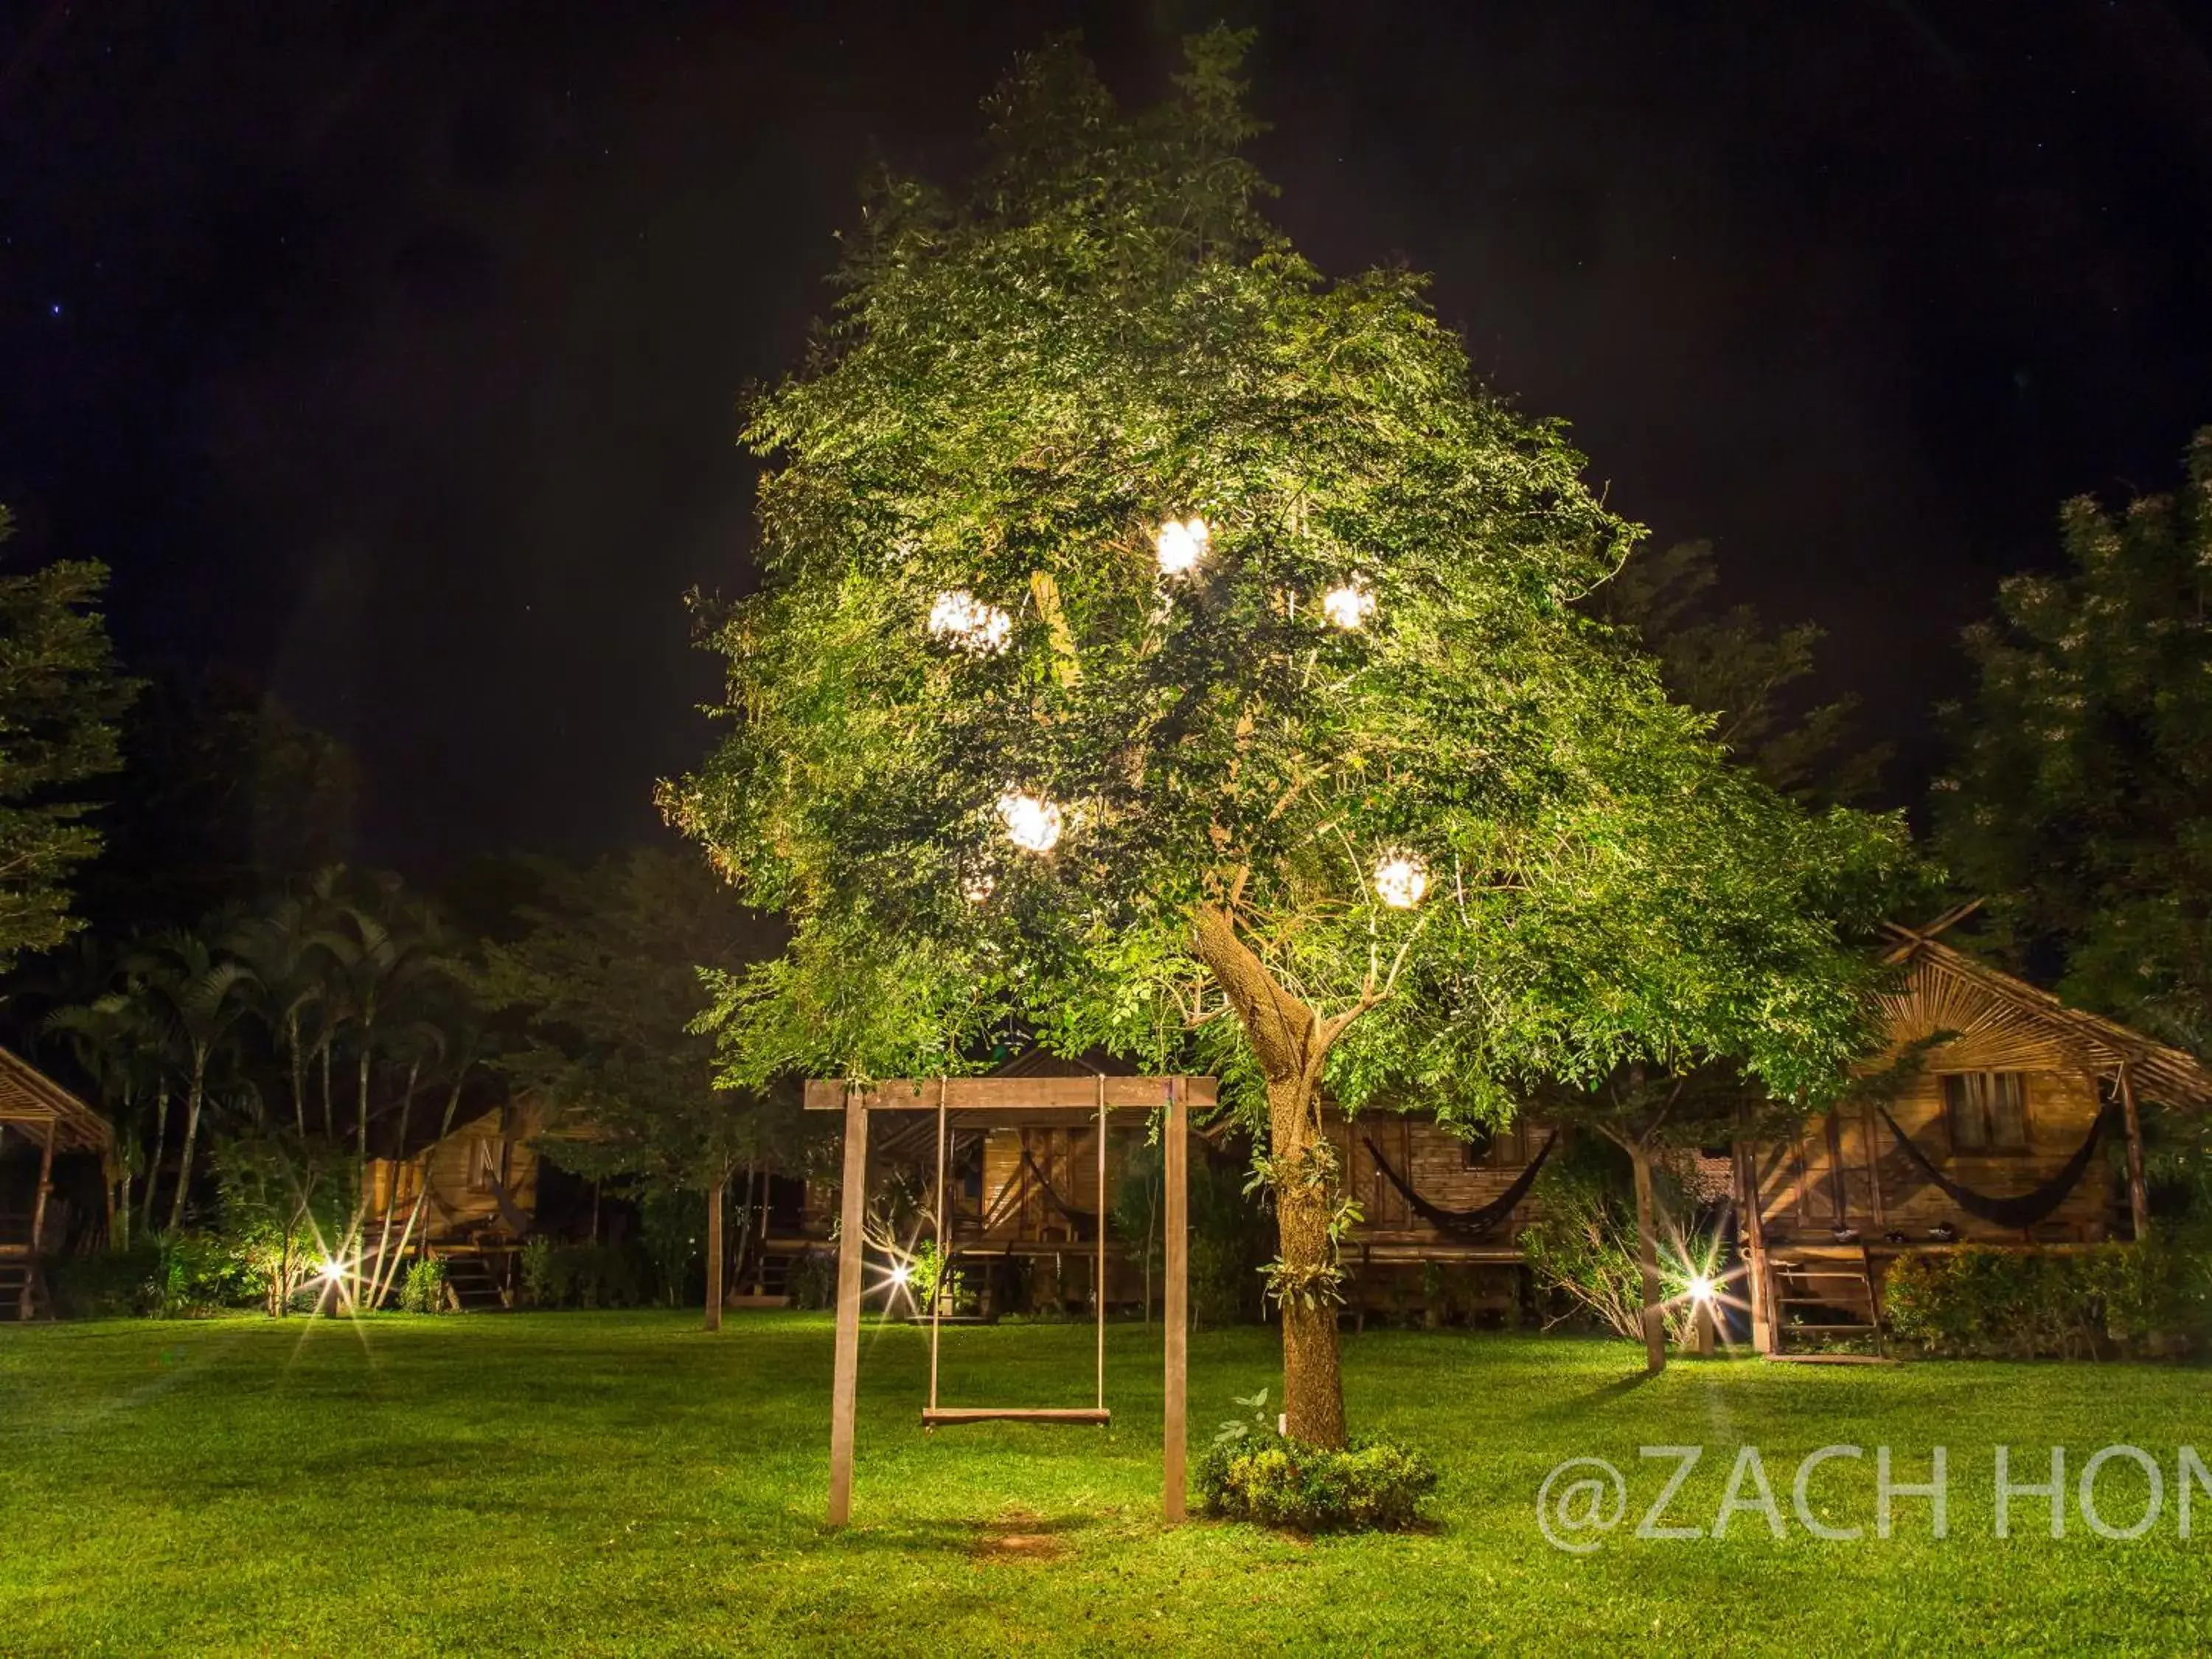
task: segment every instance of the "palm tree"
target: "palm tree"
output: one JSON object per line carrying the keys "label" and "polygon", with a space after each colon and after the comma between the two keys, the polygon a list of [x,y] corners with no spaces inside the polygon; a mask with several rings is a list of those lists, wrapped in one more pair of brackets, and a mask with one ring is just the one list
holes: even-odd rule
{"label": "palm tree", "polygon": [[[336,872],[319,874],[309,895],[285,896],[268,914],[250,919],[231,932],[224,945],[253,969],[256,1011],[282,1043],[289,1079],[295,1131],[306,1136],[307,1072],[311,1054],[319,1049],[326,1053],[332,1023],[327,1017],[318,1021],[322,1029],[312,1034],[304,1029],[307,1016],[326,1006],[331,991],[324,973],[327,953],[319,939],[328,921]],[[325,1133],[330,1133],[328,1088],[325,1091]]]}
{"label": "palm tree", "polygon": [[[356,903],[337,905],[334,926],[317,932],[314,940],[331,959],[337,1009],[354,1027],[356,1066],[356,1138],[362,1190],[367,1188],[368,1132],[371,1074],[382,1026],[404,1010],[407,994],[442,970],[428,933],[396,902],[381,916]],[[397,896],[396,882],[384,887],[387,898]]]}
{"label": "palm tree", "polygon": [[106,993],[87,1002],[53,1009],[42,1023],[42,1030],[67,1039],[82,1073],[92,1082],[112,1129],[116,1152],[107,1192],[108,1237],[114,1249],[127,1249],[130,1243],[133,1179],[143,1168],[144,1152],[137,1133],[137,1108],[153,1093],[159,1063],[149,1051],[143,1006],[129,991]]}
{"label": "palm tree", "polygon": [[253,974],[244,962],[221,951],[202,933],[171,928],[134,953],[131,966],[143,976],[166,1028],[185,1058],[185,1120],[179,1173],[167,1225],[173,1231],[180,1224],[189,1189],[210,1062],[248,1009]]}

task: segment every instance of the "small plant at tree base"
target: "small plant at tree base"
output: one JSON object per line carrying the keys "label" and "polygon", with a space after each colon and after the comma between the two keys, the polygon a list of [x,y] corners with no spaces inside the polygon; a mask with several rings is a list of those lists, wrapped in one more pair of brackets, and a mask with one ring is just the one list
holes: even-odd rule
{"label": "small plant at tree base", "polygon": [[1196,1475],[1202,1507],[1209,1515],[1307,1533],[1402,1528],[1419,1522],[1420,1504],[1435,1490],[1439,1476],[1432,1462],[1419,1451],[1382,1439],[1355,1439],[1342,1449],[1322,1448],[1285,1438],[1267,1419],[1267,1389],[1234,1398],[1233,1403],[1251,1414],[1225,1419],[1197,1463]]}
{"label": "small plant at tree base", "polygon": [[416,1261],[410,1266],[404,1279],[399,1299],[402,1310],[413,1314],[438,1314],[446,1310],[447,1270],[443,1260],[435,1257]]}

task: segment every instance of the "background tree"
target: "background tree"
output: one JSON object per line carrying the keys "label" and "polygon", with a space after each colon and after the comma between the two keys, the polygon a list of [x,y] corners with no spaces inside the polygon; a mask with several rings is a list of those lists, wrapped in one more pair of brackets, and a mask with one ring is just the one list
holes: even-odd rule
{"label": "background tree", "polygon": [[[21,951],[51,949],[81,924],[71,916],[71,878],[100,848],[100,836],[87,817],[94,803],[78,786],[119,764],[117,723],[137,688],[119,674],[98,604],[108,572],[97,562],[64,561],[27,573],[0,574],[0,973],[11,969]],[[13,533],[10,514],[0,507],[0,544]]]}
{"label": "background tree", "polygon": [[732,1081],[758,1082],[788,1066],[847,1076],[963,1070],[996,1022],[1018,1014],[1061,1052],[1108,1049],[1218,1071],[1267,1138],[1260,1164],[1275,1206],[1289,1428],[1306,1441],[1340,1443],[1335,1241],[1349,1218],[1318,1117],[1322,1085],[1349,1111],[1384,1100],[1502,1121],[1532,1075],[1604,1076],[1629,1060],[1729,1054],[1784,1097],[1827,1089],[1866,1040],[1858,968],[1837,927],[1867,913],[1902,843],[1893,823],[1801,812],[1725,759],[1701,717],[1667,701],[1652,664],[1572,608],[1617,568],[1634,535],[1589,494],[1559,427],[1525,420],[1472,384],[1464,351],[1402,270],[1327,283],[1260,216],[1233,33],[1197,39],[1170,103],[1127,118],[1072,52],[1028,58],[993,100],[989,159],[967,205],[893,179],[872,196],[843,275],[846,299],[804,369],[756,407],[750,440],[778,463],[759,499],[767,581],[713,635],[730,660],[731,737],[702,772],[665,794],[672,816],[708,843],[750,902],[789,913],[795,933],[782,958],[720,983]]}
{"label": "background tree", "polygon": [[486,996],[524,1020],[524,1041],[499,1061],[517,1090],[538,1092],[557,1114],[540,1150],[587,1176],[630,1176],[644,1196],[704,1195],[706,1230],[706,1325],[719,1329],[727,1267],[722,1231],[730,1181],[750,1164],[791,1158],[800,1141],[796,1102],[769,1086],[735,1089],[720,1083],[714,1038],[695,1029],[708,1000],[702,969],[733,975],[775,949],[781,937],[765,920],[744,909],[700,858],[661,848],[641,848],[580,872],[544,863],[541,898],[521,910],[530,929],[515,942],[489,946]]}
{"label": "background tree", "polygon": [[2212,1007],[2212,428],[2192,441],[2182,491],[2138,499],[2115,514],[2086,495],[2066,503],[2059,515],[2064,571],[2011,577],[2000,586],[1997,618],[1969,629],[1966,643],[1979,675],[1973,699],[1948,712],[1958,758],[1934,792],[1936,849],[1966,892],[1985,899],[1989,942],[2019,968],[2063,972],[2062,994],[2120,1018],[2145,1021],[2184,1042],[2206,1029]]}
{"label": "background tree", "polygon": [[1776,789],[1809,805],[1862,805],[1874,795],[1891,746],[1862,744],[1856,736],[1857,697],[1847,694],[1823,702],[1808,695],[1823,629],[1807,623],[1771,630],[1747,604],[1717,609],[1711,601],[1718,571],[1710,543],[1695,541],[1639,550],[1583,602],[1587,613],[1624,630],[1657,659],[1662,682],[1674,699],[1714,718],[1713,738]]}

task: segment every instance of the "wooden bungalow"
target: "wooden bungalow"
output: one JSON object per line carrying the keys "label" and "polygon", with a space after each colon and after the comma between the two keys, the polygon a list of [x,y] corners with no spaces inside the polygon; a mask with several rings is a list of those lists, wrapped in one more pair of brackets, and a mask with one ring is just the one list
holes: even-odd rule
{"label": "wooden bungalow", "polygon": [[526,1097],[485,1107],[447,1133],[370,1162],[363,1255],[390,1249],[445,1260],[450,1294],[458,1306],[472,1307],[512,1305],[518,1253],[535,1224],[541,1164],[535,1139],[544,1124],[538,1103]]}
{"label": "wooden bungalow", "polygon": [[113,1155],[111,1127],[97,1112],[12,1052],[0,1047],[0,1157],[9,1152],[8,1141],[21,1139],[35,1149],[35,1160],[19,1160],[34,1172],[25,1192],[18,1182],[0,1183],[0,1318],[32,1319],[52,1310],[43,1271],[43,1262],[58,1251],[60,1217],[55,1195],[54,1167],[57,1156],[74,1152],[99,1154],[105,1164]]}
{"label": "wooden bungalow", "polygon": [[[1890,962],[1904,976],[1883,1002],[1890,1047],[1871,1072],[1909,1058],[1895,1091],[1823,1115],[1791,1144],[1738,1148],[1736,1184],[1755,1342],[1763,1352],[1782,1352],[1794,1337],[1879,1333],[1883,1273],[1902,1255],[1972,1246],[2059,1251],[2142,1235],[2148,1221],[2139,1107],[2144,1101],[2196,1111],[2212,1107],[2212,1074],[2191,1057],[1954,950],[1927,932],[1896,927]],[[2115,1139],[2124,1146],[2125,1180],[2116,1179],[2104,1146]]]}

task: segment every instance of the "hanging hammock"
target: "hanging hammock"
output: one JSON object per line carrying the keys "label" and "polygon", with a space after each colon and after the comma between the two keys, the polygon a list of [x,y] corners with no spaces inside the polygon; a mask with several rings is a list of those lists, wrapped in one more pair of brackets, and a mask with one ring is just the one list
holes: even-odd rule
{"label": "hanging hammock", "polygon": [[1975,1191],[1948,1178],[1901,1129],[1886,1109],[1876,1108],[1903,1152],[1935,1185],[1967,1212],[2001,1227],[2025,1229],[2050,1216],[2066,1200],[2088,1168],[2113,1112],[2110,1107],[2100,1113],[2081,1145],[2062,1168],[2047,1181],[2027,1193],[2009,1197],[1996,1197]]}
{"label": "hanging hammock", "polygon": [[1498,1198],[1478,1208],[1462,1210],[1443,1208],[1425,1199],[1391,1166],[1372,1138],[1362,1137],[1378,1170],[1420,1217],[1442,1231],[1470,1241],[1480,1239],[1505,1220],[1527,1194],[1557,1140],[1555,1130],[1516,1179]]}
{"label": "hanging hammock", "polygon": [[1079,1241],[1095,1237],[1097,1222],[1097,1212],[1074,1207],[1060,1197],[1028,1147],[1024,1146],[1021,1154],[1023,1164],[1036,1182],[1048,1205],[1066,1218],[1075,1230]]}

